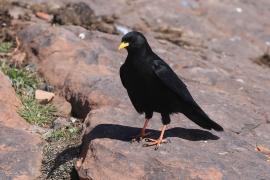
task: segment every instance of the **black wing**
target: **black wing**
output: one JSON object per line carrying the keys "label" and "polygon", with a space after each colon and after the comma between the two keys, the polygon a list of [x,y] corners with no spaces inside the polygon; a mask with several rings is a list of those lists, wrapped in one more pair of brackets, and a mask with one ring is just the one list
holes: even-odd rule
{"label": "black wing", "polygon": [[186,86],[179,78],[174,72],[164,61],[160,59],[161,60],[155,60],[153,61],[153,65],[152,67],[154,72],[160,81],[164,84],[172,91],[176,94],[177,94],[180,99],[186,103],[197,105],[197,104],[192,97]]}
{"label": "black wing", "polygon": [[177,94],[180,99],[178,100],[182,101],[188,105],[183,109],[182,113],[183,113],[191,120],[200,126],[206,129],[213,129],[217,131],[223,131],[223,128],[218,124],[209,118],[208,116],[199,106],[194,100],[188,90],[186,86],[178,77],[173,71],[164,61],[160,59],[161,60],[155,60],[153,61],[153,65],[152,67],[154,72],[160,81],[164,84],[172,91]]}

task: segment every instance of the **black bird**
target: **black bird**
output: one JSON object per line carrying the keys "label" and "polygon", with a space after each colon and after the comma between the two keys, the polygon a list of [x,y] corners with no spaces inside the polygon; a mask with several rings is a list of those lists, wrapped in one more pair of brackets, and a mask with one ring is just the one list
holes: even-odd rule
{"label": "black bird", "polygon": [[119,46],[119,50],[125,48],[127,49],[128,55],[124,63],[120,69],[120,75],[123,86],[125,87],[132,103],[138,113],[145,113],[145,122],[140,134],[138,137],[143,138],[146,136],[145,129],[154,112],[160,113],[163,125],[160,136],[157,140],[149,138],[145,139],[149,142],[148,146],[156,145],[156,149],[164,142],[163,137],[166,127],[170,122],[170,114],[177,113],[182,113],[191,120],[202,128],[210,130],[213,129],[217,131],[223,131],[223,128],[218,124],[209,118],[207,114],[202,110],[192,97],[186,86],[179,78],[169,66],[169,65],[153,52],[146,39],[140,32],[132,31],[123,36],[121,43]]}

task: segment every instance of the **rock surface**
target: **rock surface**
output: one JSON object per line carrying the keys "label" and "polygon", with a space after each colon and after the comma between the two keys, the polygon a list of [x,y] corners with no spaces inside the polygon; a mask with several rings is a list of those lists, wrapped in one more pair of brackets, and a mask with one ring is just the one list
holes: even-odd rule
{"label": "rock surface", "polygon": [[42,147],[40,138],[35,134],[30,133],[30,125],[23,120],[17,113],[17,109],[21,106],[20,102],[17,98],[15,93],[8,79],[0,71],[0,130],[1,128],[0,135],[0,179],[30,179],[28,180],[35,179],[40,176],[41,159]]}
{"label": "rock surface", "polygon": [[[46,23],[40,24],[33,23],[23,29],[19,34],[23,44],[29,51],[29,55],[49,83],[55,86],[69,101],[72,105],[72,114],[79,118],[85,118],[85,126],[81,159],[77,164],[77,170],[81,179],[213,179],[270,179],[270,167],[266,156],[255,150],[257,144],[270,148],[270,142],[270,91],[270,69],[254,64],[253,59],[262,55],[265,50],[265,41],[269,41],[269,12],[267,8],[270,3],[265,0],[259,3],[251,1],[203,1],[169,1],[159,0],[152,2],[143,0],[130,2],[113,0],[110,7],[104,6],[105,1],[87,1],[96,14],[105,15],[119,15],[118,24],[126,24],[129,28],[142,30],[146,35],[153,50],[167,61],[175,71],[185,81],[194,97],[211,118],[220,124],[225,128],[225,133],[220,133],[204,131],[181,115],[174,115],[169,128],[165,135],[172,143],[164,145],[156,152],[151,148],[142,147],[142,143],[130,143],[131,136],[136,135],[143,123],[143,116],[139,116],[134,110],[120,81],[118,71],[126,56],[126,52],[117,52],[117,45],[122,37],[93,31],[88,31],[78,26],[59,26],[53,27]],[[156,137],[161,124],[160,117],[156,116],[151,120],[148,131],[153,132],[151,136]],[[80,33],[86,34],[84,40],[79,37]]]}
{"label": "rock surface", "polygon": [[63,117],[68,117],[72,114],[71,113],[72,108],[70,103],[66,101],[66,99],[60,96],[56,95],[53,99],[52,104],[56,107],[57,111],[57,115]]}

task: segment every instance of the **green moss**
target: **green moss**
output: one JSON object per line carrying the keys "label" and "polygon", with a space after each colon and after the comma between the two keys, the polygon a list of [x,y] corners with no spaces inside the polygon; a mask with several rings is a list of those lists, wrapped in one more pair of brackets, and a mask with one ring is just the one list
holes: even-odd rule
{"label": "green moss", "polygon": [[42,127],[50,125],[55,118],[56,109],[53,105],[49,104],[43,105],[38,103],[34,98],[22,96],[21,98],[23,106],[22,107],[18,112],[20,115],[22,117],[28,122]]}
{"label": "green moss", "polygon": [[57,129],[52,132],[47,138],[47,140],[51,141],[66,140],[70,140],[76,138],[77,138],[78,134],[79,134],[80,130],[78,127],[70,126],[69,127]]}
{"label": "green moss", "polygon": [[13,87],[14,87],[16,92],[20,95],[24,95],[33,96],[34,94],[34,90],[37,88],[40,81],[36,73],[30,70],[29,68],[25,67],[24,67],[20,69],[17,68],[7,64],[4,62],[3,61],[0,65],[0,67],[1,71],[9,77],[12,82]]}
{"label": "green moss", "polygon": [[13,44],[12,42],[1,42],[0,45],[0,53],[6,53],[10,52],[11,48],[12,48]]}

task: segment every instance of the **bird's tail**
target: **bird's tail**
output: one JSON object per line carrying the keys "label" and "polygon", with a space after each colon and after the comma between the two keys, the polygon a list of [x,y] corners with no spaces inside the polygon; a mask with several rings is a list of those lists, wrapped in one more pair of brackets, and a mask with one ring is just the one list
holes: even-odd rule
{"label": "bird's tail", "polygon": [[195,123],[201,127],[209,130],[214,129],[216,131],[223,131],[223,128],[218,124],[209,118],[207,114],[198,106],[196,106],[190,110],[189,111],[184,113],[185,117],[186,116]]}

